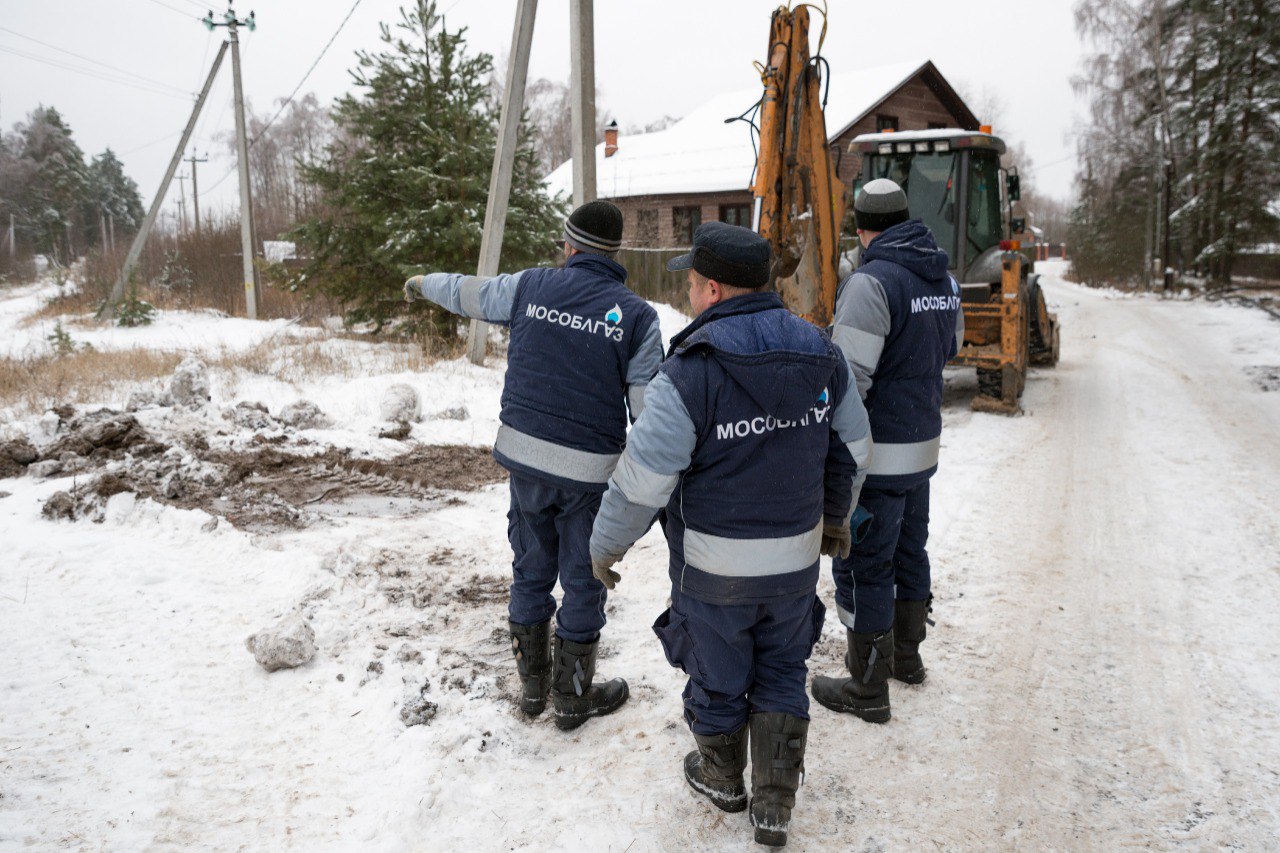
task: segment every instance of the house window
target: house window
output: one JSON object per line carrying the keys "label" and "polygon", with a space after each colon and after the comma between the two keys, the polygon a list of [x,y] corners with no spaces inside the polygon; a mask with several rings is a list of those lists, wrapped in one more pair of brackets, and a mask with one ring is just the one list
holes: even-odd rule
{"label": "house window", "polygon": [[876,132],[892,131],[895,132],[899,129],[899,121],[897,116],[893,116],[882,114],[877,114],[876,119]]}
{"label": "house window", "polygon": [[653,246],[658,244],[658,210],[650,208],[642,208],[636,212],[635,224],[635,244],[642,246]]}
{"label": "house window", "polygon": [[738,226],[751,228],[751,206],[748,204],[739,204],[737,205],[721,205],[719,208],[719,221]]}
{"label": "house window", "polygon": [[673,215],[673,233],[676,244],[684,246],[691,245],[693,240],[693,233],[701,223],[701,208],[697,206],[688,206],[686,207],[674,207],[672,211]]}

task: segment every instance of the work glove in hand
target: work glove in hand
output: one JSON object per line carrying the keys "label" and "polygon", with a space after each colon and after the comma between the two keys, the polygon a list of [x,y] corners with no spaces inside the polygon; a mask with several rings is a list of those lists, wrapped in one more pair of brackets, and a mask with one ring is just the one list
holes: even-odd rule
{"label": "work glove in hand", "polygon": [[847,558],[851,552],[852,538],[849,526],[829,523],[824,523],[821,541],[820,551],[823,556]]}
{"label": "work glove in hand", "polygon": [[422,276],[414,276],[406,281],[403,287],[404,297],[404,302],[411,303],[417,301],[425,301],[419,289],[419,285],[422,280]]}
{"label": "work glove in hand", "polygon": [[592,563],[593,575],[604,584],[606,588],[612,590],[621,579],[621,575],[610,568],[618,561],[618,557],[609,557],[599,558],[592,556]]}

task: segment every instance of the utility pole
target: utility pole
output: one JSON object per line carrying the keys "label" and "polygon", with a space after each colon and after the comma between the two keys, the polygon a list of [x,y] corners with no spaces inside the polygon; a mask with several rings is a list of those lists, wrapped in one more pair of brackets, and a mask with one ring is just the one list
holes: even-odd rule
{"label": "utility pole", "polygon": [[108,211],[107,215],[109,242],[112,253],[116,251],[116,246],[114,236],[114,216],[112,212]]}
{"label": "utility pole", "polygon": [[155,222],[166,193],[179,164],[216,75],[227,49],[225,41],[221,46],[173,155],[150,208],[134,238],[124,264],[108,298],[103,304],[97,315],[100,320],[110,320],[114,315],[114,309],[120,300],[149,233]]}
{"label": "utility pole", "polygon": [[10,259],[11,265],[15,260],[16,253],[15,236],[15,216],[11,212],[9,219],[8,239]]}
{"label": "utility pole", "polygon": [[[522,113],[537,0],[518,0],[510,59],[504,89],[499,131],[488,195],[477,275],[481,277],[492,277],[498,273],[501,249],[509,200],[517,142],[517,133]],[[468,358],[475,365],[484,361],[489,323],[473,319],[469,329]]]}
{"label": "utility pole", "polygon": [[573,181],[573,203],[575,207],[596,199],[597,190],[595,149],[596,127],[594,64],[593,0],[570,0],[571,62],[571,106]]}
{"label": "utility pole", "polygon": [[244,103],[239,50],[238,28],[243,26],[252,31],[256,29],[256,18],[252,10],[246,19],[238,19],[230,5],[222,23],[214,23],[211,16],[205,19],[206,26],[211,30],[216,26],[227,26],[232,57],[233,82],[237,154],[241,208],[241,233],[243,272],[247,314],[248,319],[257,319],[256,269],[254,263],[254,248],[251,199],[244,110]]}
{"label": "utility pole", "polygon": [[197,163],[209,162],[207,156],[203,158],[198,158],[193,150],[191,157],[185,158],[185,162],[191,163],[191,178],[193,185],[193,202],[194,224],[194,231],[197,238],[200,236],[200,217],[198,201]]}
{"label": "utility pole", "polygon": [[186,222],[185,197],[185,181],[189,177],[186,175],[177,175],[176,178],[179,182],[180,186],[180,195],[178,200],[179,210],[179,225],[180,233],[185,236],[187,228]]}

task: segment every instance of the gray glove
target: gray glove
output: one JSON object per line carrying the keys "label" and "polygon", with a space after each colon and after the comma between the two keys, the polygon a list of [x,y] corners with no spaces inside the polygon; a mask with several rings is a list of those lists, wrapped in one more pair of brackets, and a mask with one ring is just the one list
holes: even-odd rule
{"label": "gray glove", "polygon": [[820,552],[823,556],[847,558],[851,552],[852,536],[849,526],[829,523],[824,523],[821,540]]}
{"label": "gray glove", "polygon": [[593,575],[604,584],[606,588],[612,590],[621,579],[621,575],[610,568],[618,562],[619,557],[598,557],[592,556],[592,563]]}
{"label": "gray glove", "polygon": [[403,289],[405,302],[410,303],[417,301],[424,301],[419,286],[424,276],[413,276],[404,283]]}

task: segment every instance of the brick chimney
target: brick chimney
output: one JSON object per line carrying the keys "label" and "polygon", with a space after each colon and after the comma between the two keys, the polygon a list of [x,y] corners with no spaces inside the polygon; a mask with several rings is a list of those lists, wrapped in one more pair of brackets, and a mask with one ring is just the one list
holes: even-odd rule
{"label": "brick chimney", "polygon": [[605,157],[611,157],[618,151],[618,126],[616,120],[610,122],[604,129]]}

